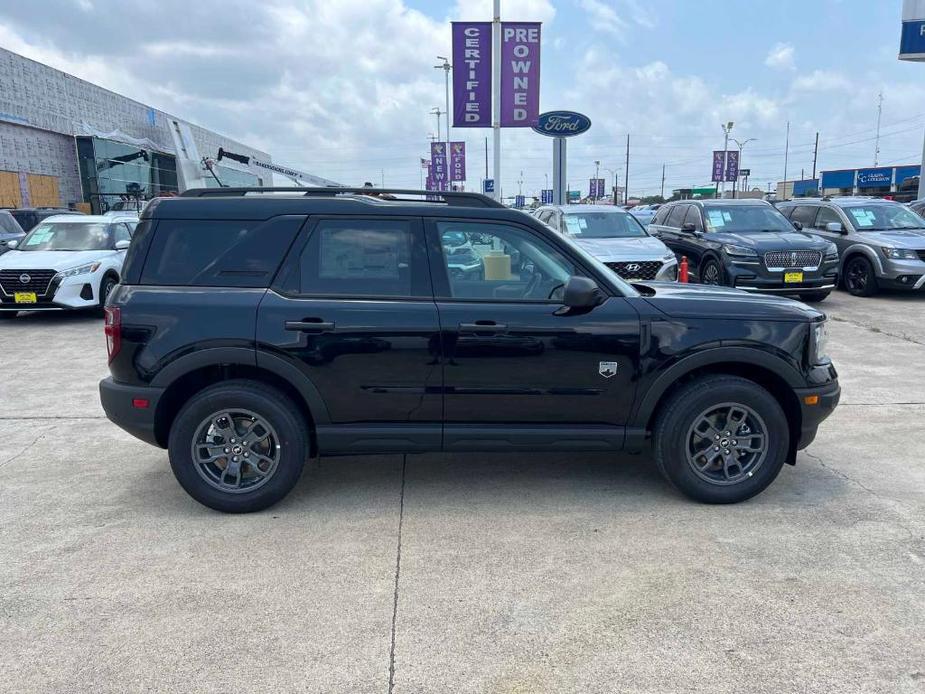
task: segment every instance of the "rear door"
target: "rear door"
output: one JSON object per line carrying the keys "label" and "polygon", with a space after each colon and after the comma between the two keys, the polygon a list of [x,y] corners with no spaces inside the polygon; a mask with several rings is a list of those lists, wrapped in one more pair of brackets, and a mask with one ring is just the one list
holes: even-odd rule
{"label": "rear door", "polygon": [[276,283],[260,306],[257,331],[258,349],[267,355],[281,356],[300,371],[316,389],[327,411],[315,414],[320,452],[339,453],[440,448],[442,409],[438,313],[433,297],[420,219],[412,217],[364,217],[332,216],[312,218],[293,248]]}

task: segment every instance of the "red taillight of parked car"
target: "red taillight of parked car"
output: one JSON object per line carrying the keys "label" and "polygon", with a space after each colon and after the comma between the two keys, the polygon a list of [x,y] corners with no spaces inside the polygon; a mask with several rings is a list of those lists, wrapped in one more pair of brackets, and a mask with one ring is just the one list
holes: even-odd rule
{"label": "red taillight of parked car", "polygon": [[116,357],[121,348],[121,309],[118,307],[106,307],[104,310],[105,314],[104,331],[107,343],[108,358],[109,364]]}

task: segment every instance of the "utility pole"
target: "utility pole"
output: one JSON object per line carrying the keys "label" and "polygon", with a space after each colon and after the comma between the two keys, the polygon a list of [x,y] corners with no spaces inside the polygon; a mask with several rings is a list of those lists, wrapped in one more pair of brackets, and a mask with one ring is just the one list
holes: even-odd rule
{"label": "utility pole", "polygon": [[817,130],[815,138],[814,154],[813,161],[813,168],[812,179],[816,179],[817,160],[819,139],[819,134]]}
{"label": "utility pole", "polygon": [[545,183],[545,189],[548,189],[548,173],[544,173]]}
{"label": "utility pole", "polygon": [[789,149],[789,140],[790,124],[788,119],[786,126],[785,154],[783,183],[784,187],[783,192],[786,200],[787,173],[788,169]]}
{"label": "utility pole", "polygon": [[725,124],[721,124],[724,134],[723,160],[724,164],[724,170],[719,183],[719,187],[720,197],[724,197],[725,189],[725,163],[727,158],[729,135],[734,125],[734,121],[730,121]]}
{"label": "utility pole", "polygon": [[[739,155],[738,168],[742,169],[743,150],[746,144],[752,141],[756,141],[758,138],[749,138],[741,142],[740,140],[734,139],[733,140],[738,147]],[[736,199],[736,185],[737,181],[733,181],[733,198]]]}
{"label": "utility pole", "polygon": [[662,167],[661,188],[661,196],[664,201],[665,185],[665,174],[666,166],[664,163]]}
{"label": "utility pole", "polygon": [[880,150],[879,146],[883,97],[882,89],[878,95],[878,102],[877,123],[876,128],[875,149],[873,167],[878,166],[879,156]]}
{"label": "utility pole", "polygon": [[442,56],[436,57],[444,62],[440,65],[433,66],[436,69],[440,69],[444,70],[445,76],[445,96],[446,130],[446,137],[447,153],[449,153],[450,133],[450,117],[449,113],[450,103],[450,72],[452,67],[447,58]]}
{"label": "utility pole", "polygon": [[[596,186],[596,182],[599,177],[600,161],[595,159],[595,179],[594,186],[595,194],[597,191]],[[597,194],[592,198],[597,200]]]}
{"label": "utility pole", "polygon": [[629,168],[630,146],[630,136],[627,132],[626,145],[626,160],[625,165],[624,188],[624,204],[628,204],[628,174]]}
{"label": "utility pole", "polygon": [[485,179],[489,178],[489,172],[488,143],[488,138],[486,135],[485,140]]}
{"label": "utility pole", "polygon": [[502,197],[501,178],[501,130],[500,126],[501,114],[501,69],[502,65],[501,54],[501,0],[493,0],[492,47],[492,66],[493,70],[492,89],[493,93],[492,104],[493,115],[492,122],[494,143],[493,162],[494,173],[495,199],[501,201]]}
{"label": "utility pole", "polygon": [[518,180],[518,194],[522,196],[523,195],[523,191],[522,187],[523,183],[523,172],[521,169],[520,174],[520,176]]}
{"label": "utility pole", "polygon": [[436,115],[437,125],[436,136],[433,141],[438,141],[440,137],[440,133],[441,129],[440,125],[441,121],[441,116],[444,112],[439,109],[439,107],[435,107],[431,110],[431,114]]}

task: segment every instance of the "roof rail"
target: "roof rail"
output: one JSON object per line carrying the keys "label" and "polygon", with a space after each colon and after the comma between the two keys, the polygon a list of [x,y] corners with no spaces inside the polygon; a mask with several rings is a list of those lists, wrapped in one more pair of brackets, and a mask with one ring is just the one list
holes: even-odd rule
{"label": "roof rail", "polygon": [[[360,195],[370,197],[391,196],[381,199],[392,201],[418,203],[443,203],[449,206],[470,207],[486,207],[505,208],[503,204],[483,194],[472,192],[444,191],[434,191],[407,189],[357,187],[294,187],[243,187],[197,188],[184,191],[179,197],[243,197],[250,193],[275,193],[279,192],[298,193],[305,197],[332,197],[344,195]],[[415,198],[395,198],[396,195],[405,196],[419,196]]]}

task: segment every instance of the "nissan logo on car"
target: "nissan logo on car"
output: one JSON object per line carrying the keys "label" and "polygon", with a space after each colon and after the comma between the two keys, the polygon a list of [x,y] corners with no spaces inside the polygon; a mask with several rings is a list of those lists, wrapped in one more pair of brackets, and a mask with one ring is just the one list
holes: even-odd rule
{"label": "nissan logo on car", "polygon": [[536,125],[531,127],[535,132],[552,137],[571,137],[585,132],[591,127],[591,120],[586,116],[577,112],[565,111],[550,111],[539,115]]}
{"label": "nissan logo on car", "polygon": [[31,280],[32,279],[30,275],[26,273],[22,273],[24,274],[20,275],[19,279],[22,284],[28,284]]}

